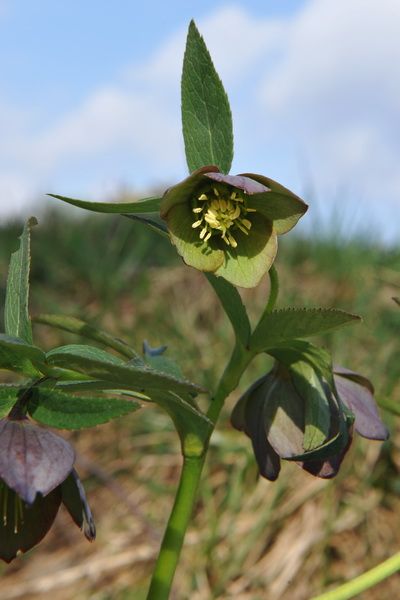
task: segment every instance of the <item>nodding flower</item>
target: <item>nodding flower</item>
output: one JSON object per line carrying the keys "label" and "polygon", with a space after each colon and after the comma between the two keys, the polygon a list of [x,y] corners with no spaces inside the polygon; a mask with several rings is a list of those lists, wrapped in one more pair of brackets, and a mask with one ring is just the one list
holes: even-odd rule
{"label": "nodding flower", "polygon": [[261,476],[273,481],[279,476],[281,459],[293,461],[313,475],[323,478],[330,478],[336,475],[343,459],[351,444],[353,428],[364,437],[375,440],[387,440],[388,432],[379,417],[373,394],[372,384],[365,377],[341,367],[334,367],[332,375],[334,391],[323,377],[309,365],[300,361],[290,367],[277,362],[271,371],[255,382],[241,397],[234,408],[231,419],[234,427],[242,431],[250,438]]}
{"label": "nodding flower", "polygon": [[95,537],[95,526],[83,487],[73,466],[75,461],[75,453],[71,445],[58,435],[34,424],[25,416],[11,413],[8,417],[0,419],[0,558],[9,563],[19,554],[27,551],[40,542],[52,526],[61,503],[65,505],[73,520],[84,532],[87,539],[91,542]]}

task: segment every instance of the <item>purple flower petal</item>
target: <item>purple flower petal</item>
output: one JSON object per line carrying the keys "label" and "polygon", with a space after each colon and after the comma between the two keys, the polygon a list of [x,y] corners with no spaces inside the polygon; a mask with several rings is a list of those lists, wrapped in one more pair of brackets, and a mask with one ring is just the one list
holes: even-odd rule
{"label": "purple flower petal", "polygon": [[51,432],[30,423],[26,420],[18,420],[0,419],[0,478],[26,502],[32,505],[38,492],[45,496],[63,482],[71,471],[73,467],[75,456],[72,446],[62,438]]}
{"label": "purple flower petal", "polygon": [[388,437],[388,431],[380,419],[375,401],[370,389],[352,380],[347,377],[335,374],[334,378],[337,391],[341,400],[353,413],[355,417],[355,428],[358,433],[364,437],[376,440],[386,440]]}
{"label": "purple flower petal", "polygon": [[265,193],[271,191],[268,187],[248,177],[241,175],[225,175],[221,173],[216,173],[204,173],[207,177],[215,181],[227,184],[242,190],[247,194]]}

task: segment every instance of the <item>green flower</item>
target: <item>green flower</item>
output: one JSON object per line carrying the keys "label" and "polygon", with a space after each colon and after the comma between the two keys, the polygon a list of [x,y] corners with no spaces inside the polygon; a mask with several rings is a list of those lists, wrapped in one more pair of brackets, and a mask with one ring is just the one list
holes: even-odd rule
{"label": "green flower", "polygon": [[162,199],[160,211],[161,216],[166,222],[171,239],[186,264],[202,271],[211,272],[226,279],[235,285],[243,287],[255,287],[271,266],[277,253],[277,235],[285,233],[293,228],[308,207],[302,200],[281,185],[266,177],[253,174],[223,175],[216,166],[206,166],[195,171],[183,181],[167,190]]}

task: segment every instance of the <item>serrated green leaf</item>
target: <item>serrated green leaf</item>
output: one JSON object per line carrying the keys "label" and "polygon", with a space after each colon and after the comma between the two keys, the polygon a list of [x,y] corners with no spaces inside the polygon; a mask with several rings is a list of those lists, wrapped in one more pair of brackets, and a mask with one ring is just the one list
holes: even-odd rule
{"label": "serrated green leaf", "polygon": [[95,212],[121,214],[130,213],[135,214],[159,212],[161,198],[153,197],[148,198],[135,202],[110,203],[102,202],[92,202],[63,196],[54,194],[49,194],[47,195],[60,200],[64,202],[80,208]]}
{"label": "serrated green leaf", "polygon": [[44,352],[39,348],[27,343],[22,339],[4,334],[0,334],[0,369],[6,369],[24,374],[28,376],[36,376],[39,372],[32,363],[43,364],[46,362],[46,357]]}
{"label": "serrated green leaf", "polygon": [[256,328],[250,340],[250,347],[252,351],[259,352],[264,351],[287,340],[315,335],[325,333],[332,330],[361,320],[359,316],[341,310],[333,309],[283,309],[264,314]]}
{"label": "serrated green leaf", "polygon": [[232,118],[228,98],[218,75],[215,69],[204,41],[197,29],[195,23],[191,21],[188,33],[184,58],[181,86],[182,108],[182,124],[187,164],[190,172],[208,164],[218,166],[223,173],[229,173],[233,157],[233,135]]}
{"label": "serrated green leaf", "polygon": [[151,392],[155,390],[170,391],[178,393],[191,393],[195,394],[202,390],[196,385],[184,379],[180,379],[152,369],[131,363],[128,364],[101,350],[87,346],[70,345],[54,349],[46,355],[50,364],[74,370],[85,374],[97,379],[114,383],[116,387],[121,386],[127,386],[131,389],[148,394],[151,398]]}
{"label": "serrated green leaf", "polygon": [[74,430],[99,425],[128,414],[139,409],[140,405],[136,402],[119,398],[76,396],[42,388],[36,388],[33,400],[29,401],[28,410],[29,415],[38,422],[51,427]]}
{"label": "serrated green leaf", "polygon": [[145,363],[155,370],[161,372],[165,373],[172,376],[176,378],[182,378],[183,376],[182,372],[179,366],[175,361],[168,357],[161,355],[151,356],[147,355],[145,358]]}
{"label": "serrated green leaf", "polygon": [[243,346],[247,346],[251,333],[251,329],[249,319],[246,310],[239,293],[235,287],[223,278],[217,277],[211,274],[206,274],[207,278],[217,295],[223,307],[225,312],[231,323],[237,339]]}
{"label": "serrated green leaf", "polygon": [[23,340],[32,345],[32,331],[28,308],[29,292],[30,248],[30,231],[33,226],[37,224],[37,220],[32,216],[27,222],[20,237],[20,241],[18,249],[12,254],[10,262],[7,283],[4,319],[6,334],[23,339]]}
{"label": "serrated green leaf", "polygon": [[49,314],[43,314],[34,318],[34,322],[44,324],[88,338],[98,342],[113,349],[129,359],[136,359],[143,362],[137,353],[127,344],[121,340],[79,319],[70,316]]}

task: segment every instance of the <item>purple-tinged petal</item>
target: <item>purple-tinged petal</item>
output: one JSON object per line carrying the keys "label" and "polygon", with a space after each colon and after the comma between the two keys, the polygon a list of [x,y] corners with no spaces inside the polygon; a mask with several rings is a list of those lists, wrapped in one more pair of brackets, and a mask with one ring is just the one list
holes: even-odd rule
{"label": "purple-tinged petal", "polygon": [[276,480],[279,475],[280,469],[280,458],[268,441],[263,420],[263,412],[264,408],[262,388],[263,384],[257,386],[255,390],[244,407],[245,433],[250,437],[252,444],[254,453],[259,469],[260,475],[271,481]]}
{"label": "purple-tinged petal", "polygon": [[348,427],[348,440],[344,448],[337,454],[325,460],[307,460],[297,463],[302,469],[319,478],[328,479],[335,477],[339,470],[344,458],[352,443],[352,427]]}
{"label": "purple-tinged petal", "polygon": [[45,496],[63,482],[71,471],[75,460],[75,454],[71,445],[58,435],[30,423],[26,420],[18,420],[0,419],[0,478],[26,502],[32,505],[38,492]]}
{"label": "purple-tinged petal", "polygon": [[334,375],[337,375],[351,380],[365,387],[370,390],[371,394],[374,394],[375,391],[373,385],[370,380],[366,377],[358,373],[344,367],[338,365],[334,365],[333,368]]}
{"label": "purple-tinged petal", "polygon": [[380,419],[375,401],[371,392],[368,388],[346,377],[334,374],[334,379],[338,394],[343,403],[351,410],[355,417],[355,428],[358,433],[364,437],[375,440],[386,440],[388,437],[388,431]]}
{"label": "purple-tinged petal", "polygon": [[62,501],[76,525],[82,530],[83,529],[85,537],[90,541],[94,541],[96,534],[96,530],[94,520],[86,496],[83,486],[75,469],[73,469],[71,473],[61,486],[62,497]]}
{"label": "purple-tinged petal", "polygon": [[269,188],[255,180],[243,175],[226,175],[217,172],[213,173],[208,172],[204,174],[209,178],[215,181],[229,185],[239,189],[250,195],[258,193],[263,193],[271,191]]}

